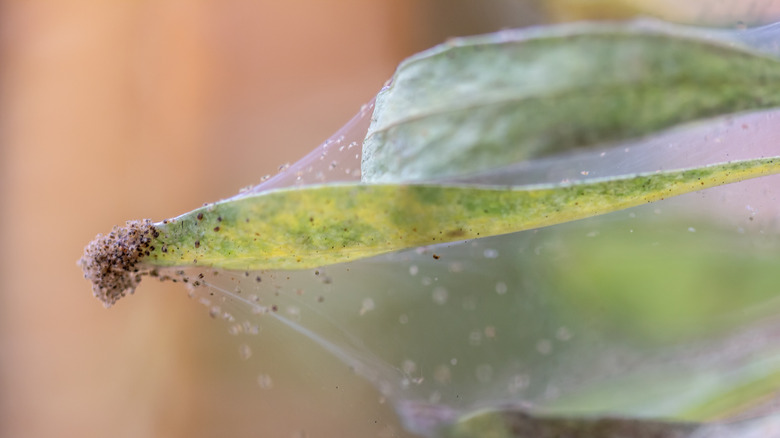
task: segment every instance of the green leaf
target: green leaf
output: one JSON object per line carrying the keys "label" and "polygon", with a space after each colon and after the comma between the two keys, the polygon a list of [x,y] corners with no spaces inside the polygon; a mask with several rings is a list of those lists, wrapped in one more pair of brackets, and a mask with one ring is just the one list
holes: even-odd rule
{"label": "green leaf", "polygon": [[262,194],[236,198],[200,208],[166,223],[155,225],[160,236],[152,240],[155,249],[144,259],[145,263],[160,266],[202,265],[239,270],[312,268],[424,245],[498,235],[565,222],[610,212],[706,188],[768,174],[780,172],[780,158],[765,158],[703,167],[696,169],[661,172],[562,184],[506,188],[483,186],[405,184],[336,184],[270,191]]}
{"label": "green leaf", "polygon": [[521,438],[525,437],[544,438],[566,437],[571,438],[679,438],[701,437],[718,438],[749,437],[762,437],[775,436],[780,430],[780,417],[773,415],[736,422],[729,422],[709,424],[614,417],[589,418],[536,417],[518,410],[483,410],[463,418],[441,435],[453,438]]}
{"label": "green leaf", "polygon": [[714,165],[697,168],[548,185],[503,188],[486,186],[404,184],[336,184],[277,190],[234,198],[194,210],[177,218],[153,225],[132,223],[129,230],[118,230],[90,244],[81,263],[87,276],[95,283],[94,293],[109,306],[138,284],[137,265],[156,266],[181,266],[196,265],[240,270],[309,268],[352,260],[418,246],[498,235],[556,224],[610,212],[706,188],[780,172],[780,158],[774,157]]}
{"label": "green leaf", "polygon": [[452,438],[519,438],[523,437],[546,438],[557,438],[561,437],[576,438],[688,438],[700,425],[694,423],[666,422],[628,418],[572,418],[538,417],[526,414],[520,410],[486,410],[476,412],[459,420],[454,426],[443,435]]}
{"label": "green leaf", "polygon": [[645,136],[684,122],[746,110],[777,106],[780,102],[777,84],[780,77],[780,61],[751,49],[724,34],[668,25],[660,22],[640,21],[621,24],[581,24],[524,31],[508,31],[484,36],[456,39],[402,62],[391,81],[377,96],[375,113],[364,144],[362,177],[369,182],[403,182],[460,176],[532,158]]}

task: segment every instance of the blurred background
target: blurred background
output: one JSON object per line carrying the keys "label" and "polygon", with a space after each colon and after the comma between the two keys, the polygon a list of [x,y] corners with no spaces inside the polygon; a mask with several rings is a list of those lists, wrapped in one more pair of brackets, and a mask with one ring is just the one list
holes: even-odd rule
{"label": "blurred background", "polygon": [[198,2],[174,0],[93,2],[83,1],[0,0],[0,436],[161,437],[253,436],[308,437],[405,436],[391,408],[376,391],[312,344],[296,344],[296,336],[269,339],[248,359],[239,354],[242,344],[176,285],[146,281],[135,296],[106,311],[94,297],[75,262],[90,239],[129,219],[171,217],[228,196],[304,155],[341,126],[376,93],[402,59],[450,37],[558,21],[650,15],[677,22],[735,27],[776,21],[780,11],[776,1],[664,0],[409,0],[247,1]]}

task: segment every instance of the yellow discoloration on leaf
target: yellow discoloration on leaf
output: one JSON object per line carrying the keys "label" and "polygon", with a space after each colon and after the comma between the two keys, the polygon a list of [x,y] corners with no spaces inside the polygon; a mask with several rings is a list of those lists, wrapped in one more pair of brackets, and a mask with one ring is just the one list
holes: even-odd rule
{"label": "yellow discoloration on leaf", "polygon": [[714,165],[693,169],[670,171],[550,185],[502,188],[490,186],[337,184],[278,190],[251,196],[235,198],[190,212],[166,224],[155,224],[161,234],[151,255],[144,260],[147,264],[171,266],[196,264],[231,269],[298,269],[333,264],[413,247],[504,234],[561,223],[610,212],[711,187],[780,172],[780,159],[775,157]]}

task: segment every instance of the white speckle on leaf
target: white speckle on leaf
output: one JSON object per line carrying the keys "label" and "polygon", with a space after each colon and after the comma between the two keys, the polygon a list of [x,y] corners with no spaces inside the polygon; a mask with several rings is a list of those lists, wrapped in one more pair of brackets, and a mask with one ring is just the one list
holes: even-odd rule
{"label": "white speckle on leaf", "polygon": [[494,259],[498,258],[499,254],[498,250],[492,249],[485,249],[483,253],[484,257],[490,259]]}
{"label": "white speckle on leaf", "polygon": [[374,301],[370,298],[367,298],[362,301],[362,305],[360,310],[359,313],[361,316],[375,309],[375,305]]}
{"label": "white speckle on leaf", "polygon": [[443,287],[439,286],[439,287],[434,288],[432,295],[433,300],[436,304],[440,305],[444,305],[447,301],[448,297],[448,290]]}
{"label": "white speckle on leaf", "polygon": [[543,339],[539,341],[538,341],[536,345],[536,348],[539,353],[543,355],[547,355],[551,353],[553,348],[551,340]]}

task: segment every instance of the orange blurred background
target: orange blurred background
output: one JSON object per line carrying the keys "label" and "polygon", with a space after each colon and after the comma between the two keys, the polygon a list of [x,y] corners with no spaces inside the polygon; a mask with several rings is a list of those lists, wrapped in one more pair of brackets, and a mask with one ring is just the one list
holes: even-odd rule
{"label": "orange blurred background", "polygon": [[[130,218],[162,220],[230,195],[310,151],[344,123],[376,93],[401,59],[450,37],[559,20],[626,16],[642,12],[695,23],[706,1],[696,1],[699,13],[642,1],[382,0],[295,0],[287,2],[236,0],[217,2],[168,0],[95,2],[84,0],[59,1],[7,0],[0,3],[0,395],[0,436],[164,437],[251,436],[312,437],[405,436],[388,402],[382,404],[377,392],[327,354],[293,336],[268,339],[249,361],[239,356],[239,343],[179,286],[146,281],[136,295],[107,311],[93,297],[76,264],[87,241]],[[773,2],[731,3],[707,20],[728,25],[758,16],[767,21],[779,10]],[[259,374],[273,376],[273,388],[263,389],[257,382]]]}

